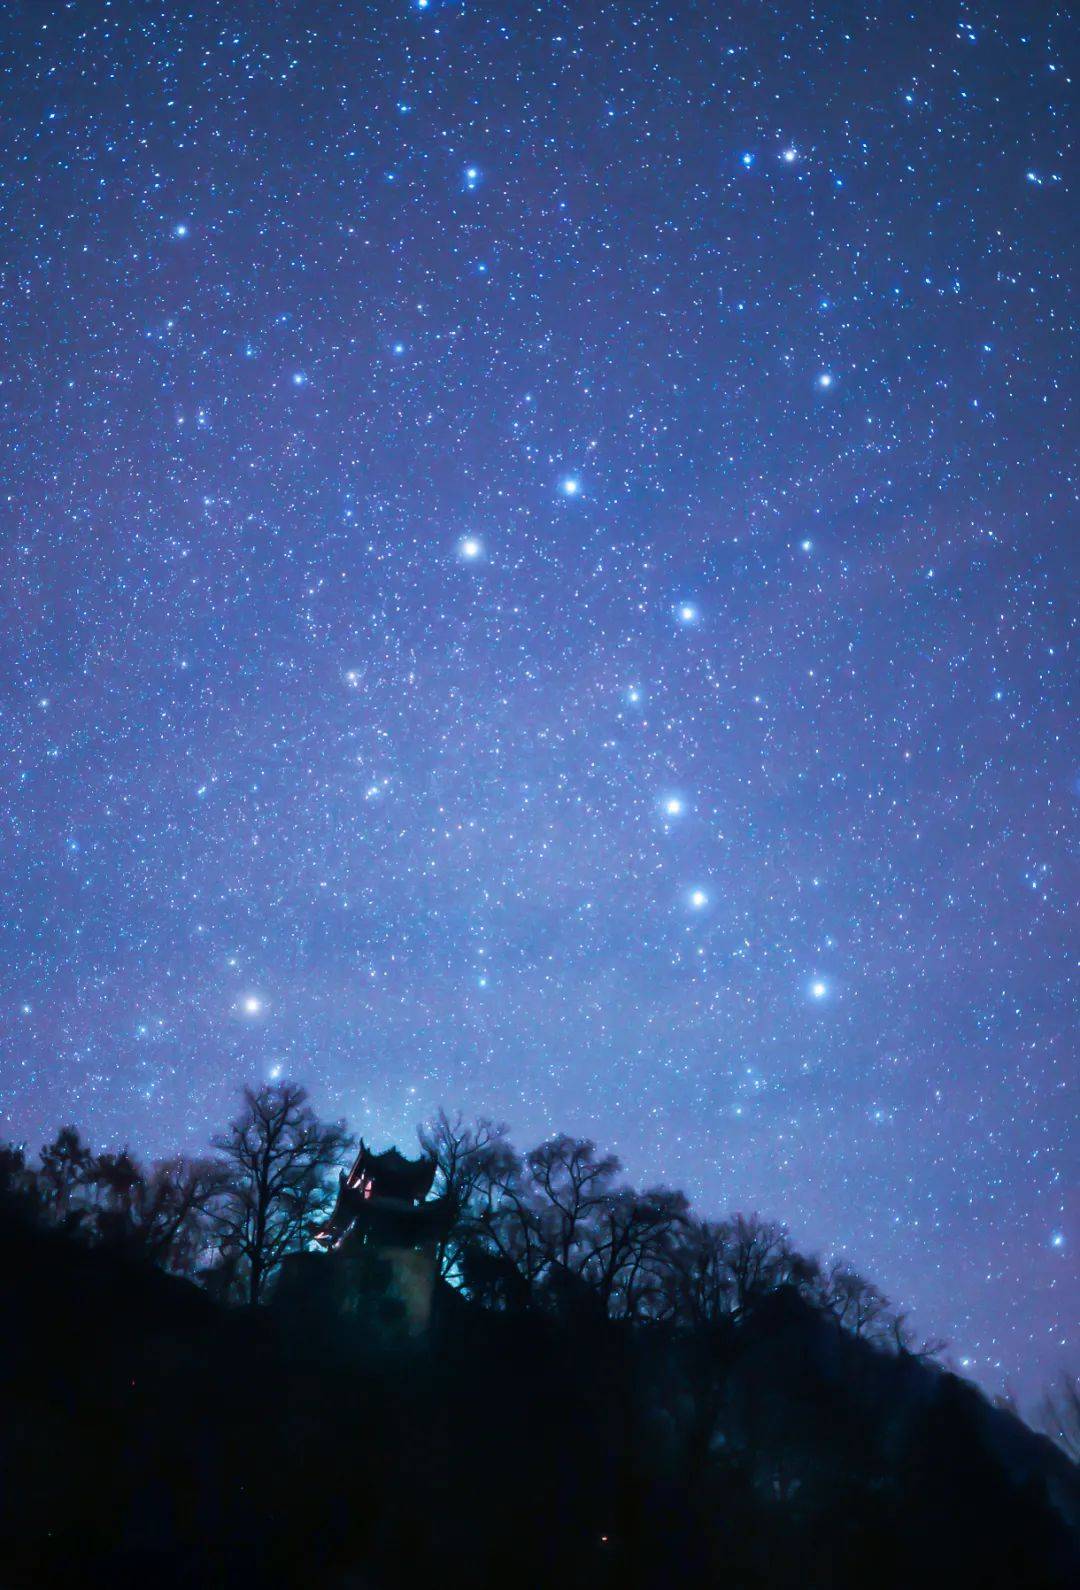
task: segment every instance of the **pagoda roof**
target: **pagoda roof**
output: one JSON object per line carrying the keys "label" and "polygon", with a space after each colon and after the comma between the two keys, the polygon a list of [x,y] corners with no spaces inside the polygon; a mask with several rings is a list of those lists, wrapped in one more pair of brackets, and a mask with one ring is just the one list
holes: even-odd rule
{"label": "pagoda roof", "polygon": [[395,1197],[417,1202],[426,1198],[433,1184],[437,1167],[434,1160],[424,1155],[414,1160],[406,1159],[395,1146],[379,1154],[372,1152],[361,1138],[356,1159],[346,1179],[346,1186],[352,1190],[366,1183],[371,1185],[366,1196],[375,1200],[385,1197]]}

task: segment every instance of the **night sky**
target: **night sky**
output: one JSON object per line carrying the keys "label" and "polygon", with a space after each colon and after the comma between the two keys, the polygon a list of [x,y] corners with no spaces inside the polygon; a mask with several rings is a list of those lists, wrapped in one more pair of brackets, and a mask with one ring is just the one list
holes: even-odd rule
{"label": "night sky", "polygon": [[617,1150],[635,1180],[684,1186],[704,1213],[759,1209],[823,1255],[846,1254],[986,1385],[1032,1395],[1076,1345],[1075,1069],[1068,924],[1080,752],[1069,722],[1070,453],[1065,132],[1070,77],[1064,7],[1018,4],[366,3],[78,3],[5,6],[0,534],[0,1134],[34,1145],[72,1119],[100,1146],[200,1150],[228,1118],[242,1083],[290,1075],[381,1147],[442,1104],[504,1118],[523,1147],[563,1128]]}

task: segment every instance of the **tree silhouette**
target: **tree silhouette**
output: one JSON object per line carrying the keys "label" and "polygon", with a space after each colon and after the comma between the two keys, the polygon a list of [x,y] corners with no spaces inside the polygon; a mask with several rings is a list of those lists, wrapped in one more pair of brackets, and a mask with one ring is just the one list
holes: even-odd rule
{"label": "tree silhouette", "polygon": [[78,1219],[82,1212],[76,1206],[76,1198],[86,1189],[92,1170],[92,1156],[75,1127],[67,1126],[62,1128],[53,1142],[43,1147],[40,1154],[41,1164],[39,1183],[44,1203],[51,1216],[57,1220]]}
{"label": "tree silhouette", "polygon": [[1058,1382],[1046,1390],[1039,1411],[1041,1429],[1075,1462],[1080,1463],[1080,1377],[1063,1373]]}
{"label": "tree silhouette", "polygon": [[465,1124],[460,1112],[452,1119],[442,1108],[433,1120],[418,1129],[418,1139],[423,1153],[436,1162],[441,1194],[451,1197],[458,1214],[453,1232],[439,1243],[439,1273],[445,1277],[459,1275],[464,1255],[469,1253],[474,1277],[483,1270],[483,1256],[487,1249],[484,1221],[489,1218],[503,1186],[518,1173],[521,1161],[507,1140],[508,1128],[482,1117],[474,1126]]}
{"label": "tree silhouette", "polygon": [[218,1244],[223,1254],[238,1256],[245,1274],[247,1299],[252,1305],[260,1301],[267,1281],[286,1254],[300,1249],[327,1203],[327,1176],[341,1161],[352,1141],[343,1123],[323,1123],[308,1104],[306,1089],[284,1081],[244,1091],[244,1109],[225,1133],[213,1141],[226,1162],[226,1173],[213,1205]]}
{"label": "tree silhouette", "polygon": [[822,1302],[843,1326],[855,1335],[881,1339],[890,1328],[890,1318],[888,1301],[878,1288],[844,1264],[835,1264],[829,1273],[822,1290]]}

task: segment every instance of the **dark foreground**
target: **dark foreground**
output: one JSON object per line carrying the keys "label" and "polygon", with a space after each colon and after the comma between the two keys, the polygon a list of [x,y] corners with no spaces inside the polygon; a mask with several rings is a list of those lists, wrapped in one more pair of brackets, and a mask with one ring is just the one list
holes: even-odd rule
{"label": "dark foreground", "polygon": [[220,1308],[195,1286],[47,1232],[0,1232],[0,1564],[0,1587],[323,1587],[364,1590],[425,1584],[528,1587],[849,1586],[1063,1587],[1079,1583],[1080,1478],[1056,1447],[957,1379],[908,1355],[886,1355],[844,1334],[784,1290],[769,1296],[749,1318],[706,1333],[631,1330],[601,1319],[553,1321],[488,1313],[445,1291],[435,1327],[423,1345],[409,1345],[384,1314],[313,1294],[255,1312]]}

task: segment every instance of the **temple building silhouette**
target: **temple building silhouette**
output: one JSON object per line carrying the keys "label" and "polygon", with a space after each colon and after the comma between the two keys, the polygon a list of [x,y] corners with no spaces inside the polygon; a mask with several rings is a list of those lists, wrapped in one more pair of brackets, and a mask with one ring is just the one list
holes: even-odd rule
{"label": "temple building silhouette", "polygon": [[[322,1253],[305,1256],[309,1275],[311,1259],[321,1259],[342,1271],[343,1294],[377,1290],[400,1311],[404,1328],[409,1335],[421,1335],[430,1324],[437,1275],[439,1245],[451,1229],[457,1210],[452,1196],[429,1198],[437,1167],[430,1157],[408,1160],[394,1147],[376,1155],[361,1138],[356,1159],[348,1172],[340,1172],[337,1196],[333,1210],[312,1238]],[[293,1280],[300,1280],[294,1268]]]}

